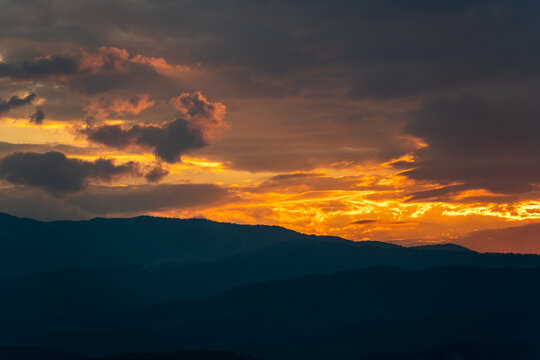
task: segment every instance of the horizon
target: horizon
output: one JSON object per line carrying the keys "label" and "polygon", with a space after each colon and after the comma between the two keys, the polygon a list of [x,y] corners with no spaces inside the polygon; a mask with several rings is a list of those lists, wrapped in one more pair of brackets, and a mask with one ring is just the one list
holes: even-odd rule
{"label": "horizon", "polygon": [[[87,219],[75,220],[41,220],[30,218],[20,217],[0,211],[0,215],[5,215],[21,219],[29,219],[44,223],[57,222],[71,222],[101,220],[132,220],[140,218],[144,218],[174,220],[200,220],[223,224],[244,226],[265,227],[275,227],[301,234],[303,235],[321,237],[330,236],[337,237],[344,240],[355,242],[369,242],[389,244],[405,247],[415,247],[445,245],[452,245],[476,252],[488,254],[495,254],[540,255],[540,249],[536,250],[536,244],[532,244],[528,251],[512,245],[514,239],[511,234],[503,237],[502,243],[496,244],[491,243],[492,236],[489,230],[477,231],[467,234],[464,237],[446,241],[429,242],[415,241],[405,242],[401,240],[355,240],[333,235],[325,235],[309,233],[304,233],[278,225],[252,224],[242,224],[223,221],[217,221],[201,217],[187,218],[166,217],[162,216],[140,215],[129,217],[95,217]],[[540,224],[531,224],[506,228],[504,230],[508,231],[517,230],[538,225],[538,229],[534,229],[534,234],[537,234],[540,229]],[[490,229],[496,233],[497,230]],[[474,239],[467,239],[469,237]]]}

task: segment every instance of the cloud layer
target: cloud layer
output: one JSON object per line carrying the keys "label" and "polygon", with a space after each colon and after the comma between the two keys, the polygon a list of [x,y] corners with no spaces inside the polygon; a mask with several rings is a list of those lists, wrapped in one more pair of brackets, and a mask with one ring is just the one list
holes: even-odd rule
{"label": "cloud layer", "polygon": [[453,192],[461,190],[482,188],[497,193],[519,193],[535,190],[540,182],[540,148],[537,143],[540,132],[540,103],[526,99],[505,98],[493,100],[475,95],[469,94],[455,97],[444,97],[426,101],[421,109],[413,114],[413,118],[405,128],[407,132],[426,141],[429,146],[416,152],[417,159],[412,170],[405,172],[406,176],[419,180],[429,180],[444,184],[460,183],[463,185],[446,187],[440,192]]}

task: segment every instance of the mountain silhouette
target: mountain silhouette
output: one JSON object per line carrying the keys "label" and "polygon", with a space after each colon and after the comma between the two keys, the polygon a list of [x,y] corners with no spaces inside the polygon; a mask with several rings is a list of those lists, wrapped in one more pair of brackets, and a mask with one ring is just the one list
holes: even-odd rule
{"label": "mountain silhouette", "polygon": [[147,265],[167,263],[178,265],[186,265],[211,261],[259,248],[283,241],[301,238],[309,238],[309,236],[274,226],[256,226],[219,223],[203,219],[189,219],[185,220],[164,218],[145,217],[109,219],[97,218],[85,221],[63,221],[41,222],[29,219],[23,219],[0,213],[0,224],[3,235],[0,240],[0,274],[12,274],[45,271],[63,267],[75,266],[90,267],[117,266],[138,264]]}
{"label": "mountain silhouette", "polygon": [[[407,247],[373,241],[355,242],[333,237],[310,236],[275,227],[237,225],[216,223],[204,220],[177,220],[154,218],[143,218],[44,223],[0,215],[13,235],[18,232],[18,237],[5,237],[0,242],[7,251],[0,253],[4,267],[8,262],[26,264],[26,269],[54,268],[43,271],[0,275],[0,288],[4,289],[4,295],[0,299],[0,321],[17,321],[41,318],[53,323],[125,310],[176,299],[202,299],[242,284],[272,280],[290,279],[311,274],[329,274],[340,271],[382,265],[398,267],[411,270],[421,270],[436,266],[451,265],[486,267],[529,267],[540,266],[540,255],[481,254],[453,244]],[[198,254],[199,262],[184,263],[167,261],[173,258],[181,258],[194,253]],[[215,254],[214,244],[234,255],[226,257]],[[67,263],[90,258],[94,261],[65,267]],[[35,234],[39,229],[42,240],[28,239],[25,234]],[[132,238],[123,238],[118,234],[138,233]],[[94,249],[88,233],[96,236]],[[202,258],[216,260],[200,262]],[[143,230],[148,222],[150,230]],[[173,234],[166,233],[171,229],[175,230]],[[150,232],[158,234],[151,237]]]}
{"label": "mountain silhouette", "polygon": [[28,345],[52,347],[85,354],[100,355],[129,352],[171,351],[177,349],[196,349],[225,350],[256,355],[270,359],[365,358],[375,353],[405,354],[450,343],[473,341],[498,342],[522,342],[535,349],[540,338],[540,311],[537,305],[540,300],[540,290],[536,285],[540,275],[540,268],[518,269],[496,269],[461,267],[438,267],[418,272],[389,267],[373,267],[364,269],[341,272],[331,275],[313,275],[291,280],[274,281],[243,285],[210,298],[197,301],[174,301],[116,314],[73,323],[61,330],[36,332],[30,325],[25,333],[6,341],[24,342]]}
{"label": "mountain silhouette", "polygon": [[[148,217],[43,222],[0,214],[0,222],[4,236],[0,237],[0,343],[0,358],[28,360],[67,356],[98,358],[130,353],[125,359],[150,359],[171,356],[188,359],[197,353],[181,353],[176,351],[224,351],[255,356],[267,359],[383,359],[450,358],[480,359],[483,354],[513,352],[515,359],[526,359],[540,349],[540,310],[536,308],[540,300],[540,255],[480,253],[452,244],[407,247],[375,241],[355,242],[335,237],[306,235],[278,227],[228,224],[199,219],[184,220]],[[211,358],[219,358],[219,353],[204,353]]]}

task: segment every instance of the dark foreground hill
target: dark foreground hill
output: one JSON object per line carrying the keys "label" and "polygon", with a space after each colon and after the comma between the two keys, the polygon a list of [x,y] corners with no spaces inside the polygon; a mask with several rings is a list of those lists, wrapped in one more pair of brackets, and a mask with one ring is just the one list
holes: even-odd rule
{"label": "dark foreground hill", "polygon": [[88,357],[83,355],[41,348],[23,347],[15,347],[0,347],[0,359],[5,360],[256,360],[255,358],[227,352],[219,351],[182,351],[155,353],[125,354],[103,357]]}
{"label": "dark foreground hill", "polygon": [[[540,358],[540,347],[522,343],[501,343],[467,342],[465,343],[450,344],[427,349],[415,353],[398,355],[380,354],[369,355],[366,360],[487,360],[536,360]],[[264,360],[260,358],[256,358],[223,351],[185,351],[150,353],[137,353],[125,354],[102,357],[93,357],[41,348],[15,347],[0,347],[0,358],[4,360]]]}
{"label": "dark foreground hill", "polygon": [[285,281],[274,281],[241,286],[214,297],[198,301],[175,301],[83,322],[76,322],[59,330],[48,332],[30,325],[16,333],[4,329],[3,338],[5,342],[47,347],[94,355],[135,352],[171,351],[178,349],[196,349],[225,350],[256,355],[271,359],[363,359],[374,354],[386,353],[390,356],[415,353],[431,348],[453,343],[520,343],[537,350],[540,337],[540,289],[537,285],[540,280],[540,268],[522,269],[486,269],[462,267],[442,267],[416,272],[387,267],[375,267],[343,272],[328,276],[316,275]]}

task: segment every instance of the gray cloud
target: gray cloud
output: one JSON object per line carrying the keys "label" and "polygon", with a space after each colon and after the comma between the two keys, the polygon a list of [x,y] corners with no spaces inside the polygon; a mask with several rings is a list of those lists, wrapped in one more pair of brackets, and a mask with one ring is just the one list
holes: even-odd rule
{"label": "gray cloud", "polygon": [[30,94],[25,96],[21,98],[17,96],[13,96],[8,100],[4,100],[0,99],[0,116],[4,115],[12,109],[33,103],[37,98],[37,97],[34,93],[30,93]]}
{"label": "gray cloud", "polygon": [[171,102],[182,117],[162,124],[136,125],[129,127],[117,125],[88,126],[80,131],[92,142],[101,144],[111,147],[123,149],[135,146],[152,149],[156,157],[170,163],[181,161],[181,155],[188,151],[205,147],[215,134],[220,132],[228,127],[224,120],[226,109],[222,103],[211,103],[199,92],[191,93],[185,93],[172,99]]}
{"label": "gray cloud", "polygon": [[160,184],[158,185],[143,185],[118,188],[100,187],[91,187],[83,193],[74,196],[67,200],[69,204],[75,205],[84,211],[99,215],[131,215],[153,211],[172,209],[181,209],[214,204],[227,199],[231,196],[226,189],[212,184]]}
{"label": "gray cloud", "polygon": [[538,235],[540,231],[540,223],[534,223],[521,226],[512,227],[503,229],[496,229],[476,231],[472,232],[461,238],[454,241],[456,243],[479,252],[498,252],[505,253],[509,252],[518,253],[529,253],[540,254],[540,239]]}
{"label": "gray cloud", "polygon": [[30,117],[31,122],[38,125],[42,124],[44,119],[45,119],[45,114],[40,107],[38,107],[35,112]]}
{"label": "gray cloud", "polygon": [[49,55],[47,56],[40,56],[30,60],[25,60],[18,64],[3,63],[0,67],[0,77],[21,78],[23,79],[28,78],[39,78],[60,75],[66,75],[76,73],[79,64],[79,60],[73,56],[67,55]]}
{"label": "gray cloud", "polygon": [[143,185],[120,187],[94,186],[90,185],[85,192],[72,194],[62,197],[54,196],[37,188],[13,187],[0,188],[0,212],[5,212],[16,216],[32,218],[45,221],[62,219],[67,220],[74,220],[87,219],[97,216],[131,216],[143,214],[154,211],[203,207],[227,201],[231,196],[227,190],[212,184],[161,184],[157,185]]}
{"label": "gray cloud", "polygon": [[138,174],[137,164],[132,162],[116,166],[111,160],[99,159],[93,162],[69,158],[58,152],[49,152],[42,154],[29,152],[25,153],[17,152],[0,159],[0,178],[4,179],[10,183],[18,185],[26,185],[41,188],[52,194],[58,195],[80,191],[87,187],[88,181],[110,181],[114,178],[121,176]]}
{"label": "gray cloud", "polygon": [[162,125],[135,125],[129,128],[125,128],[118,125],[106,125],[95,127],[89,127],[81,131],[90,141],[119,149],[135,146],[139,146],[152,149],[155,155],[159,158],[167,162],[172,163],[180,161],[181,155],[187,151],[203,147],[207,144],[202,129],[191,127],[189,122],[183,119],[177,119]]}
{"label": "gray cloud", "polygon": [[80,209],[79,207],[67,203],[61,198],[49,194],[37,188],[18,187],[0,188],[0,212],[8,213],[15,216],[35,219],[43,221],[62,220],[78,220],[91,218],[93,215]]}
{"label": "gray cloud", "polygon": [[[72,33],[91,47],[106,44],[143,49],[174,60],[178,63],[201,63],[216,68],[239,68],[245,72],[308,86],[315,70],[332,69],[332,76],[353,79],[352,96],[383,98],[423,94],[451,87],[481,83],[506,82],[510,79],[528,79],[533,73],[538,75],[537,67],[539,51],[529,46],[539,41],[539,34],[534,24],[538,21],[538,3],[533,1],[481,0],[445,2],[413,1],[406,4],[395,0],[337,1],[322,0],[309,2],[310,6],[306,8],[307,1],[254,1],[234,0],[221,3],[210,0],[193,2],[151,1],[134,2],[122,0],[113,2],[97,1],[70,6],[69,1],[59,1],[56,6],[24,7],[15,5],[5,20],[10,32],[38,38],[40,31],[47,31],[48,38],[65,41],[67,23],[72,29]],[[39,15],[43,22],[32,24],[24,20],[28,13]],[[123,38],[114,35],[116,29],[122,29]],[[258,83],[254,81],[250,86],[256,91]],[[181,34],[172,40],[170,34]]]}
{"label": "gray cloud", "polygon": [[[21,41],[48,41],[53,47],[61,41],[92,48],[107,44],[158,55],[180,64],[202,64],[220,71],[236,71],[246,75],[233,81],[226,91],[230,91],[250,77],[254,80],[239,87],[243,96],[274,96],[278,93],[290,94],[291,87],[297,95],[306,87],[328,86],[333,81],[313,81],[314,74],[325,74],[325,80],[333,79],[336,86],[351,85],[350,96],[384,98],[420,95],[453,87],[502,84],[512,80],[527,80],[538,76],[537,65],[540,51],[529,46],[540,38],[537,27],[539,5],[536,1],[482,0],[444,2],[410,1],[405,5],[397,0],[339,1],[315,0],[306,8],[307,1],[254,1],[234,0],[221,3],[210,0],[193,2],[149,1],[132,2],[128,0],[83,2],[74,6],[67,0],[32,7],[12,1],[4,10],[2,32]],[[25,73],[49,71],[71,73],[70,61],[56,55],[60,58],[42,59],[26,66]],[[276,85],[276,81],[262,81],[263,76],[286,83],[269,92],[261,91],[261,84]],[[37,18],[42,21],[29,22],[28,18]]]}
{"label": "gray cloud", "polygon": [[0,78],[6,78],[12,82],[50,81],[67,85],[71,89],[85,95],[93,96],[99,94],[112,91],[118,91],[122,92],[128,89],[132,92],[147,93],[150,89],[171,88],[177,89],[177,85],[168,76],[182,70],[174,65],[168,64],[162,59],[129,54],[126,50],[112,47],[100,47],[94,51],[64,51],[41,54],[21,59],[8,59],[0,64]]}
{"label": "gray cloud", "polygon": [[[124,64],[127,73],[114,72],[122,53],[108,54],[98,72],[88,70],[77,77],[69,60],[59,55],[66,48],[95,49],[106,43],[131,52],[163,57],[172,63],[193,65],[201,62],[208,75],[203,90],[219,98],[286,97],[316,97],[341,106],[344,94],[355,100],[368,98],[386,102],[390,108],[397,98],[423,99],[439,94],[448,105],[429,99],[421,112],[416,114],[404,132],[424,139],[431,146],[418,152],[417,168],[406,174],[412,178],[439,182],[445,186],[462,183],[499,192],[529,191],[537,182],[538,155],[531,138],[537,129],[528,120],[528,125],[517,119],[534,115],[539,76],[540,49],[530,46],[540,41],[540,32],[537,27],[540,4],[534,1],[478,0],[448,2],[419,0],[404,2],[395,0],[341,1],[255,1],[233,0],[226,2],[204,0],[193,2],[119,0],[114,2],[97,0],[73,5],[68,1],[56,1],[55,5],[9,2],[0,18],[0,29],[6,36],[6,44],[18,49],[4,55],[5,62],[0,64],[0,74],[20,74],[19,79],[46,73],[68,75],[71,88],[86,94],[95,94],[113,89],[130,89],[145,93],[171,87],[148,81],[156,78],[155,70],[143,64]],[[238,120],[239,106],[233,136],[205,150],[209,155],[238,169],[257,171],[277,170],[282,171],[308,170],[342,161],[352,163],[367,160],[385,161],[410,150],[396,136],[395,128],[400,121],[399,115],[379,112],[366,117],[350,110],[338,110],[320,105],[310,114],[295,110],[263,117],[284,103],[269,102],[249,115],[249,120]],[[23,61],[22,51],[44,40],[55,56]],[[99,135],[107,139],[106,131],[119,133],[114,146],[128,146],[136,142],[127,129],[107,128]],[[519,111],[519,101],[509,101],[512,114],[496,105],[502,94],[522,94],[524,107]],[[481,100],[451,100],[453,95],[465,91],[481,95]],[[183,149],[159,150],[171,160],[178,159]],[[512,139],[501,139],[495,147],[487,139],[502,138],[494,133],[507,133]],[[475,105],[483,119],[493,118],[493,125],[472,116]],[[142,145],[158,152],[153,141],[141,140]],[[457,115],[452,107],[470,112]],[[520,174],[514,184],[510,174]],[[344,118],[350,118],[347,124],[338,123]],[[438,122],[434,115],[448,120]],[[490,151],[498,160],[487,157]],[[81,60],[75,59],[79,72]],[[495,109],[490,116],[486,107]],[[501,122],[503,114],[510,120]],[[286,118],[287,124],[277,122]]]}
{"label": "gray cloud", "polygon": [[169,171],[162,166],[162,165],[158,163],[148,167],[145,171],[144,177],[146,178],[148,182],[152,182],[153,183],[158,182],[163,179],[163,178],[169,174]]}
{"label": "gray cloud", "polygon": [[540,182],[540,148],[538,144],[538,134],[540,134],[540,103],[526,98],[508,98],[492,100],[474,95],[463,95],[458,97],[443,97],[427,101],[420,110],[412,114],[412,120],[405,126],[405,131],[426,141],[429,146],[416,152],[416,159],[413,169],[403,172],[406,176],[419,180],[429,180],[448,185],[455,183],[463,185],[447,186],[437,190],[413,194],[413,198],[417,199],[475,188],[482,188],[498,193],[518,193],[535,190]]}

